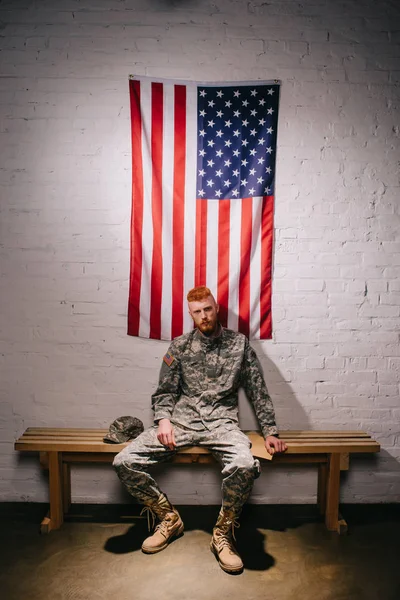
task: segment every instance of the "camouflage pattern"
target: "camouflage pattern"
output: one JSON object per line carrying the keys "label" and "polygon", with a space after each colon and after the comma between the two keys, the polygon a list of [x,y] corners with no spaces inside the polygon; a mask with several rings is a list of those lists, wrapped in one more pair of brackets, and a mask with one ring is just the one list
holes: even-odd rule
{"label": "camouflage pattern", "polygon": [[208,447],[222,467],[222,484],[223,510],[238,516],[251,491],[254,480],[260,473],[260,462],[251,454],[249,438],[238,428],[238,389],[243,387],[254,408],[264,437],[277,434],[273,405],[267,390],[257,357],[245,336],[222,327],[217,337],[206,337],[197,329],[175,339],[171,344],[163,360],[158,387],[152,398],[152,403],[156,425],[145,431],[115,457],[114,466],[118,475],[130,493],[140,502],[149,505],[157,501],[162,493],[154,479],[147,471],[153,466],[171,458],[176,450],[170,450],[157,440],[157,421],[167,417],[173,425],[177,449],[187,446],[200,445]]}
{"label": "camouflage pattern", "polygon": [[161,444],[157,438],[157,426],[148,429],[132,442],[115,457],[113,465],[120,479],[130,494],[143,504],[149,505],[157,501],[162,493],[154,479],[147,471],[153,466],[169,460],[178,449],[187,446],[200,445],[209,448],[216,460],[221,464],[223,477],[222,486],[223,508],[227,511],[231,511],[238,516],[251,491],[254,480],[260,473],[260,462],[254,458],[250,450],[251,444],[247,436],[234,424],[212,429],[200,431],[173,425],[177,450],[170,450]]}
{"label": "camouflage pattern", "polygon": [[110,424],[109,431],[103,439],[104,442],[113,443],[123,443],[134,439],[144,431],[144,426],[142,421],[136,417],[128,416],[123,416],[118,418]]}
{"label": "camouflage pattern", "polygon": [[173,423],[195,431],[212,430],[232,424],[238,425],[238,389],[242,386],[253,406],[264,437],[278,434],[273,406],[265,384],[261,368],[255,352],[244,335],[222,327],[222,332],[218,337],[208,338],[196,329],[175,339],[171,344],[167,353],[168,359],[163,361],[160,373],[159,385],[152,397],[155,422],[163,418],[168,418]]}

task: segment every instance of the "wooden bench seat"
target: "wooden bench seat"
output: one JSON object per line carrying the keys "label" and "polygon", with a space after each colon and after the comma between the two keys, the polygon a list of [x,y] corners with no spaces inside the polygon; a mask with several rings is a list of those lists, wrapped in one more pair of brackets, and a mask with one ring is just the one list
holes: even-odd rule
{"label": "wooden bench seat", "polygon": [[[264,446],[264,441],[260,433],[248,430],[246,433],[251,441],[253,455],[257,458],[270,461],[271,466],[287,463],[296,463],[301,464],[314,463],[318,465],[318,482],[317,499],[320,511],[323,516],[328,530],[344,534],[347,530],[347,524],[339,513],[340,471],[349,469],[349,455],[353,453],[374,453],[380,451],[380,445],[365,432],[357,431],[280,431],[280,438],[286,442],[288,449],[282,454],[269,455]],[[60,528],[71,504],[71,463],[111,463],[115,455],[128,444],[109,444],[102,441],[108,430],[104,429],[62,428],[42,428],[32,427],[27,429],[15,443],[16,451],[39,452],[41,465],[49,471],[49,494],[50,508],[49,513],[41,523],[41,532],[47,533],[54,529]],[[206,448],[196,446],[180,449],[171,462],[186,463],[202,463],[215,462],[212,456]]]}

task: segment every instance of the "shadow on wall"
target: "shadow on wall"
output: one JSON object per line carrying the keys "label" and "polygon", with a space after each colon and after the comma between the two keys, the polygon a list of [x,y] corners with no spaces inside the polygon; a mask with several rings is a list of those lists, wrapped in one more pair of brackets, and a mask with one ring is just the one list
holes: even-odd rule
{"label": "shadow on wall", "polygon": [[196,0],[153,0],[147,3],[152,5],[152,10],[156,10],[158,9],[162,10],[169,9],[179,8],[183,6],[187,7],[194,6],[197,4]]}
{"label": "shadow on wall", "polygon": [[[293,429],[310,429],[310,424],[308,416],[296,397],[294,392],[291,387],[272,360],[264,354],[263,348],[259,345],[252,344],[259,358],[268,390],[274,406],[278,430]],[[258,425],[257,420],[250,404],[247,400],[242,390],[239,396],[239,405],[240,425],[242,429],[247,430],[258,429]]]}
{"label": "shadow on wall", "polygon": [[[344,502],[354,503],[376,502],[385,503],[382,497],[390,497],[390,503],[396,502],[400,503],[400,464],[399,457],[392,455],[387,449],[383,449],[377,454],[353,454],[350,458],[351,463],[348,471],[341,472],[341,496]],[[371,495],[371,488],[378,486],[379,483],[379,497],[377,500],[376,495]],[[379,436],[374,436],[379,443]]]}

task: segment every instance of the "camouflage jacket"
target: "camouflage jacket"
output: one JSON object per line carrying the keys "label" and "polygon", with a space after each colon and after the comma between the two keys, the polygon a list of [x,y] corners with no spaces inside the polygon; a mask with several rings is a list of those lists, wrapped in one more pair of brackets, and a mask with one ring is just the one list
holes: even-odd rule
{"label": "camouflage jacket", "polygon": [[221,426],[238,425],[238,389],[242,386],[253,406],[264,437],[278,433],[272,402],[267,390],[259,362],[255,352],[244,335],[222,327],[222,332],[219,337],[207,338],[197,329],[176,338],[171,344],[167,353],[163,359],[158,386],[152,398],[155,422],[167,417],[171,422],[192,430],[214,429]]}

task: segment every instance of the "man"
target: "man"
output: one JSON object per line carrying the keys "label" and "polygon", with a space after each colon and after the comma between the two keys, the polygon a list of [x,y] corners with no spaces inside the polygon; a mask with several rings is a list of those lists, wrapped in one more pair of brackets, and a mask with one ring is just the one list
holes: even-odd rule
{"label": "man", "polygon": [[259,476],[260,464],[251,454],[249,438],[238,427],[238,388],[243,387],[255,410],[265,441],[265,447],[269,453],[286,451],[286,444],[278,439],[273,408],[256,355],[245,336],[222,327],[218,320],[218,306],[208,287],[203,286],[192,289],[187,295],[189,312],[196,326],[194,330],[175,339],[163,359],[158,387],[152,398],[155,425],[140,435],[115,457],[114,466],[118,475],[130,493],[154,514],[159,521],[154,533],[143,542],[142,549],[145,553],[155,553],[165,548],[170,540],[183,532],[184,525],[178,513],[147,471],[149,467],[170,458],[178,448],[191,445],[202,445],[209,448],[222,467],[222,506],[212,535],[211,548],[223,570],[230,573],[237,573],[243,570],[243,564],[233,544],[233,529],[252,488],[254,479]]}

